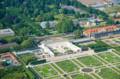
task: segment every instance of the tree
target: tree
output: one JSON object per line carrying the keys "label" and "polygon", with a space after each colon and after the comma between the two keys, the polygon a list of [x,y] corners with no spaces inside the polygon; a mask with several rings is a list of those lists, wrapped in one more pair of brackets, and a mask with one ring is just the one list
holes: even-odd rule
{"label": "tree", "polygon": [[49,21],[47,21],[46,26],[47,29],[50,29],[50,25]]}
{"label": "tree", "polygon": [[60,33],[65,33],[72,32],[74,29],[73,21],[68,17],[65,17],[59,20],[57,25],[56,26],[57,31]]}
{"label": "tree", "polygon": [[35,19],[36,22],[41,22],[42,20],[42,18],[39,14]]}
{"label": "tree", "polygon": [[76,38],[80,38],[82,35],[82,31],[80,29],[76,29],[78,30],[74,31],[74,37]]}
{"label": "tree", "polygon": [[3,27],[3,24],[1,22],[0,24],[0,29],[4,28]]}
{"label": "tree", "polygon": [[24,48],[29,48],[33,46],[34,44],[33,39],[31,38],[27,38],[29,39],[25,40],[21,43],[21,47]]}

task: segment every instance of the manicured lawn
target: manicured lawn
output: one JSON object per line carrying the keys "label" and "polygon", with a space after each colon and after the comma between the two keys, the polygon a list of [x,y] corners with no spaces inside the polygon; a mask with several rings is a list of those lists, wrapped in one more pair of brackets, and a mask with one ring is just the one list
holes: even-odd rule
{"label": "manicured lawn", "polygon": [[46,79],[64,79],[59,76],[55,76],[57,77],[52,77]]}
{"label": "manicured lawn", "polygon": [[37,66],[34,68],[41,76],[46,77],[50,77],[56,75],[57,75],[57,73],[54,69],[49,66],[51,65],[40,65],[42,66]]}
{"label": "manicured lawn", "polygon": [[66,61],[57,62],[56,64],[62,69],[67,72],[70,72],[78,70],[77,66],[70,61],[68,60],[64,60]]}
{"label": "manicured lawn", "polygon": [[109,52],[105,52],[107,53],[100,54],[98,55],[107,61],[111,63],[113,63],[120,62],[120,57],[117,56]]}
{"label": "manicured lawn", "polygon": [[113,48],[116,49],[117,52],[114,52],[120,55],[120,46]]}
{"label": "manicured lawn", "polygon": [[[69,75],[73,78],[71,79],[93,79],[91,76],[86,74],[82,73],[79,72],[80,69],[76,66],[77,65],[72,62],[73,61],[67,60],[63,60],[65,61],[56,62],[55,64],[51,63],[51,65],[49,64],[40,65],[35,67],[34,68],[40,76],[45,78],[46,79],[63,79],[54,69],[55,68],[56,70],[60,72],[59,73],[63,75],[63,74],[62,70],[67,73],[75,71],[77,72],[74,74],[67,74]],[[99,70],[101,71],[98,70],[98,72],[95,72],[102,77],[104,79],[120,79],[120,74],[116,73],[116,72],[109,68],[105,67],[104,68],[100,67],[101,68],[103,68]],[[84,56],[86,57],[81,57],[76,59],[81,62],[87,66],[90,67],[100,66],[103,65],[102,62],[101,62],[95,58],[93,57],[95,56]],[[98,55],[107,61],[111,63],[120,62],[120,57],[117,56],[110,52],[105,52],[107,53],[102,53],[98,54]],[[120,65],[116,66],[116,67],[120,69]],[[69,78],[65,77],[63,77],[67,79]],[[51,68],[53,67],[54,67],[54,68]]]}
{"label": "manicured lawn", "polygon": [[120,65],[115,66],[120,69]]}
{"label": "manicured lawn", "polygon": [[95,66],[99,66],[103,64],[102,63],[94,58],[95,57],[89,56],[85,56],[87,57],[82,57],[77,59],[82,62],[84,64],[91,67]]}
{"label": "manicured lawn", "polygon": [[92,79],[89,75],[83,74],[78,74],[70,76],[74,79]]}
{"label": "manicured lawn", "polygon": [[120,79],[120,74],[115,73],[114,71],[108,68],[104,68],[100,70],[102,71],[98,73],[102,78],[103,76],[103,79]]}

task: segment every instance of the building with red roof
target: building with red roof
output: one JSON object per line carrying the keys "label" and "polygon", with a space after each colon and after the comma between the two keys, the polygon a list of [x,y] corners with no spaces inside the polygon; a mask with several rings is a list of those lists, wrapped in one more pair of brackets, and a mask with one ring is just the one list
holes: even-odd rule
{"label": "building with red roof", "polygon": [[9,52],[1,54],[0,55],[0,60],[2,60],[4,64],[5,62],[7,65],[14,66],[20,65],[20,63],[17,59],[15,55]]}
{"label": "building with red roof", "polygon": [[[92,28],[88,29],[83,32],[84,35],[90,37],[96,37],[101,36],[100,37],[108,35],[116,34],[120,34],[120,27],[116,25],[113,25],[109,26],[105,26],[96,28]],[[99,36],[97,36],[97,35],[98,35]]]}

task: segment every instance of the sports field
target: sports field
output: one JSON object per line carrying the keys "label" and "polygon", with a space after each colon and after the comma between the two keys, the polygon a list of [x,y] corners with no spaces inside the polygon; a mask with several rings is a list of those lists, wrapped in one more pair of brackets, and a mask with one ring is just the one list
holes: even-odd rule
{"label": "sports field", "polygon": [[119,54],[120,52],[117,52],[117,53],[113,51],[109,51],[101,53],[91,56],[89,56],[74,58],[70,58],[67,60],[57,62],[47,63],[49,64],[38,65],[33,68],[37,73],[41,77],[44,79],[120,79],[120,54]]}

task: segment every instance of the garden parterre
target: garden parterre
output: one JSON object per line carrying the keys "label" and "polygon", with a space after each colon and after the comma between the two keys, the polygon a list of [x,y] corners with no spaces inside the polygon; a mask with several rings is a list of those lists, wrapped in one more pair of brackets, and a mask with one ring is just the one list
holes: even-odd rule
{"label": "garden parterre", "polygon": [[[105,52],[97,54],[92,56],[88,56],[76,58],[72,58],[70,59],[57,62],[53,62],[46,64],[35,66],[33,69],[44,79],[120,79],[120,55],[115,52],[111,51],[112,52]],[[82,68],[86,68],[88,67],[94,69],[95,71],[91,73],[86,73],[81,71]]]}

